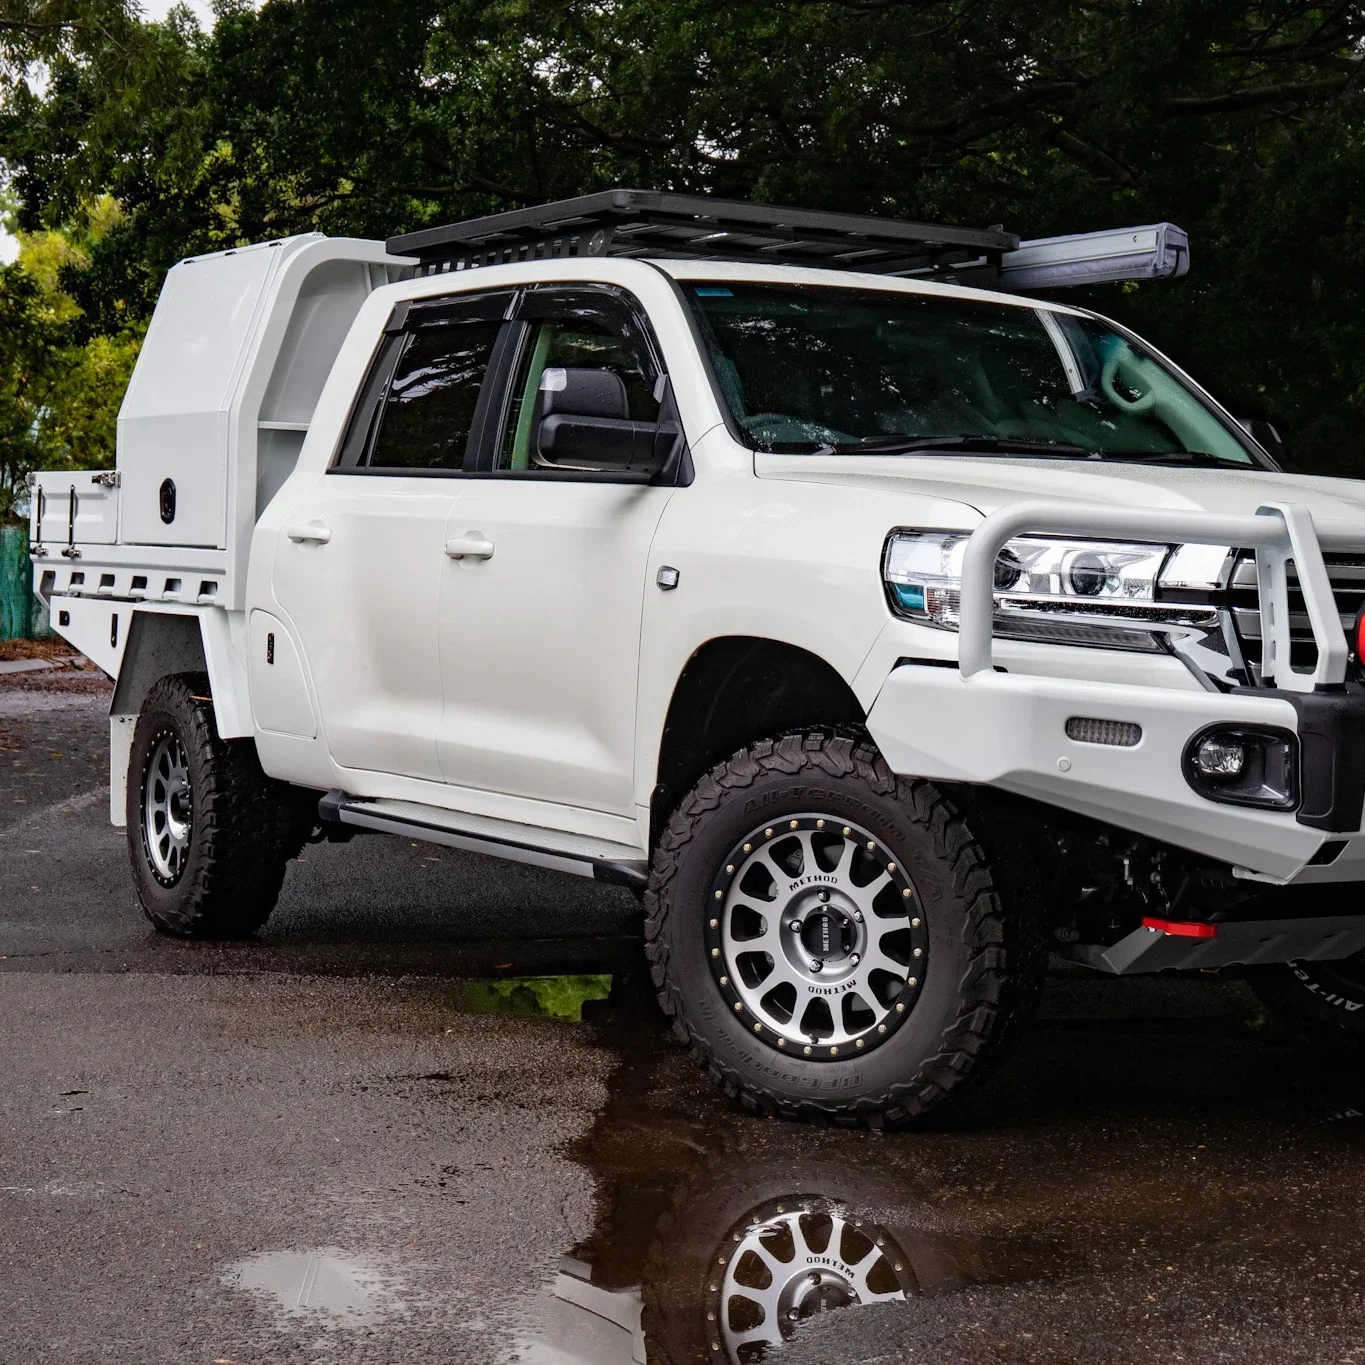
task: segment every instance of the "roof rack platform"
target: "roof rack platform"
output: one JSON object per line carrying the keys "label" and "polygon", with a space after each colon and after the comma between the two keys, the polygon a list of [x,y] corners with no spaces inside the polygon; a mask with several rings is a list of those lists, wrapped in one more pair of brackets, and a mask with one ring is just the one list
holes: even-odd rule
{"label": "roof rack platform", "polygon": [[947,227],[871,216],[839,214],[644,190],[618,189],[474,219],[393,237],[386,243],[389,253],[417,258],[421,275],[522,261],[582,256],[680,257],[788,264],[947,279],[970,272],[973,283],[990,285],[999,278],[1001,256],[1019,247],[1019,237],[1001,230]]}

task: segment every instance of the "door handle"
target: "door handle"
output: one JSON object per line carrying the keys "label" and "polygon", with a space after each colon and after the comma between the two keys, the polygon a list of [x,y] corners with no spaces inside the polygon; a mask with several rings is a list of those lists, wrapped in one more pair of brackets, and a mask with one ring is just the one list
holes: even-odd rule
{"label": "door handle", "polygon": [[447,556],[454,560],[471,559],[488,560],[494,555],[494,543],[477,532],[469,532],[446,541],[444,549]]}
{"label": "door handle", "polygon": [[320,544],[327,544],[331,538],[331,529],[320,523],[314,522],[289,527],[285,530],[288,537],[294,543],[310,542]]}

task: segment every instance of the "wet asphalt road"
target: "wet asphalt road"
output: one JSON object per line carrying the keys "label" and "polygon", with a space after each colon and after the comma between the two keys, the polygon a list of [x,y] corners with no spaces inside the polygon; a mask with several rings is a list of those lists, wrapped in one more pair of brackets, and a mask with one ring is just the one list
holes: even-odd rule
{"label": "wet asphalt road", "polygon": [[[0,1362],[88,1362],[587,1362],[743,1360],[771,1335],[795,1335],[769,1358],[794,1362],[1365,1362],[1365,1101],[1355,1083],[1278,1033],[1237,982],[1053,981],[1044,1018],[998,1077],[922,1131],[881,1136],[757,1121],[733,1112],[668,1044],[647,998],[624,982],[635,963],[633,898],[581,882],[380,837],[307,850],[259,942],[195,946],[157,938],[138,914],[104,792],[104,700],[4,689],[0,701]],[[463,979],[615,970],[618,987],[582,1024],[525,1013],[477,1012]]]}

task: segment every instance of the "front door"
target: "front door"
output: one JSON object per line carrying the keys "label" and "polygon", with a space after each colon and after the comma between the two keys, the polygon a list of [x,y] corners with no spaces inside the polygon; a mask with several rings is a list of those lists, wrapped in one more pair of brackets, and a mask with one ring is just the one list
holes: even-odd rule
{"label": "front door", "polygon": [[273,580],[275,598],[294,624],[318,698],[330,757],[341,767],[441,781],[437,742],[444,693],[436,626],[444,573],[446,528],[465,485],[459,478],[478,415],[483,380],[498,341],[511,295],[504,292],[401,308],[377,354],[336,461],[299,499],[285,523],[276,549]]}
{"label": "front door", "polygon": [[545,369],[575,365],[612,369],[624,382],[632,419],[656,421],[658,365],[646,322],[617,291],[564,287],[527,291],[518,307],[519,334],[499,423],[485,444],[482,477],[468,479],[447,524],[447,544],[475,551],[450,561],[440,601],[440,665],[446,688],[438,751],[443,776],[454,785],[633,818],[633,762],[641,622],[649,547],[672,489],[550,469],[537,456],[537,397]]}

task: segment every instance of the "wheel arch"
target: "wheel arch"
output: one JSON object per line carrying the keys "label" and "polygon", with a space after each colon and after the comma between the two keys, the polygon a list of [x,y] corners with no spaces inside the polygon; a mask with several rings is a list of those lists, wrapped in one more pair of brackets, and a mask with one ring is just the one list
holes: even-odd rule
{"label": "wheel arch", "polygon": [[804,648],[763,636],[732,635],[712,638],[696,649],[682,669],[669,701],[661,736],[650,815],[651,847],[676,803],[710,767],[749,743],[790,730],[823,726],[862,726],[866,715],[849,683],[827,660]]}
{"label": "wheel arch", "polygon": [[129,626],[110,707],[110,819],[117,827],[124,824],[123,796],[134,729],[148,692],[162,677],[179,674],[207,674],[219,737],[226,739],[253,735],[245,669],[233,644],[228,614],[220,609],[208,609],[172,612],[141,609],[134,612]]}

